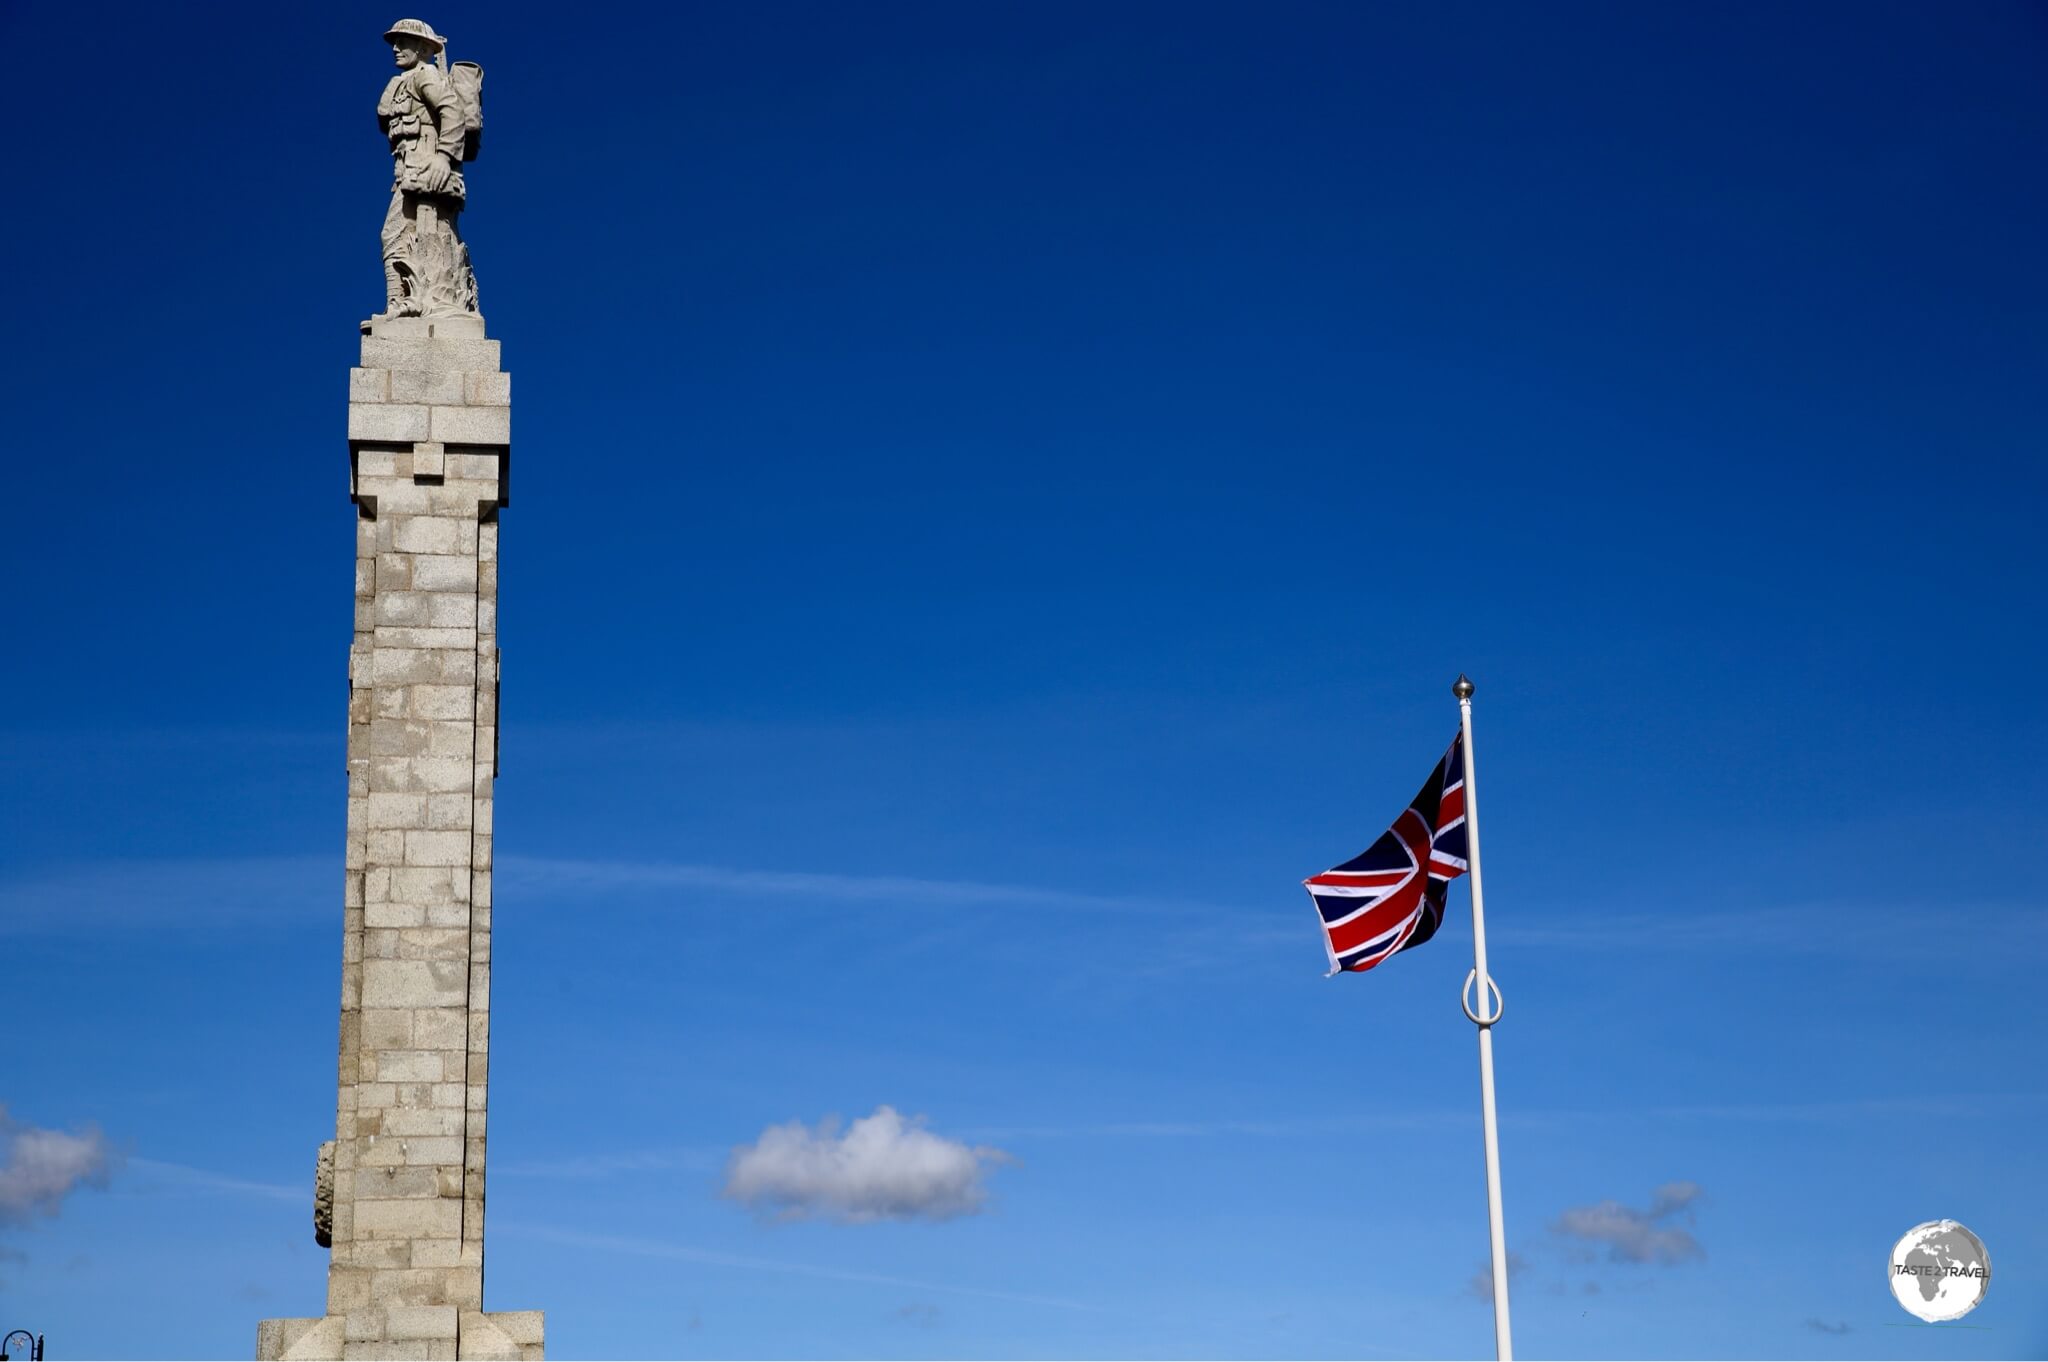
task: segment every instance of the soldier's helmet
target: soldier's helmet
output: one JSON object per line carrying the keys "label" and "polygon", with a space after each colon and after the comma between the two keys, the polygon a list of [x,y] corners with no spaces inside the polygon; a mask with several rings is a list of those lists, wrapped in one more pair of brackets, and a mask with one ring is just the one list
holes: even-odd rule
{"label": "soldier's helmet", "polygon": [[403,36],[430,42],[437,51],[445,48],[446,40],[434,31],[424,20],[405,18],[396,22],[384,36],[389,43]]}

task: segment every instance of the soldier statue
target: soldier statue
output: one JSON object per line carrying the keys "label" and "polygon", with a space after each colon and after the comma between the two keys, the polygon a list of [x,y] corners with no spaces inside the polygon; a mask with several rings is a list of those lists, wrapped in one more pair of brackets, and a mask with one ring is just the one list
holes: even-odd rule
{"label": "soldier statue", "polygon": [[421,19],[401,19],[385,34],[398,68],[378,102],[377,115],[395,160],[392,195],[381,235],[387,310],[372,321],[404,316],[443,317],[477,314],[477,286],[457,224],[467,194],[460,164],[475,157],[480,130],[480,67],[458,62],[451,71],[445,60],[446,41]]}

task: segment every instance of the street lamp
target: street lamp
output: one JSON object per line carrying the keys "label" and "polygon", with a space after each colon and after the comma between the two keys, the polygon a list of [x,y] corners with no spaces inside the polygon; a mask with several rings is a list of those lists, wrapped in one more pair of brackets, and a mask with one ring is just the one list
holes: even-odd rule
{"label": "street lamp", "polygon": [[25,1330],[13,1330],[0,1339],[0,1362],[10,1362],[9,1346],[18,1338],[26,1341],[29,1349],[28,1362],[43,1362],[44,1352],[44,1342],[41,1336],[32,1334]]}

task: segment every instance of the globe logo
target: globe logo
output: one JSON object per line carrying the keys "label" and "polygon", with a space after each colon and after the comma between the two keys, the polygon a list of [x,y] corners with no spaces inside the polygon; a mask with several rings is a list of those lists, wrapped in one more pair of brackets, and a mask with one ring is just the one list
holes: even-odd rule
{"label": "globe logo", "polygon": [[1922,1321],[1937,1323],[1956,1320],[1978,1306],[1988,1288],[1991,1273],[1988,1255],[1980,1238],[1953,1219],[1922,1223],[1906,1233],[1892,1249],[1887,1277],[1893,1294],[1902,1307]]}

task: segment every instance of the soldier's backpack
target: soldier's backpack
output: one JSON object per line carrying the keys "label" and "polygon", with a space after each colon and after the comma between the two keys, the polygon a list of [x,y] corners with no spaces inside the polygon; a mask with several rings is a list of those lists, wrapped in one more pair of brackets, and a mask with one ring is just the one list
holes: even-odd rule
{"label": "soldier's backpack", "polygon": [[462,160],[467,163],[479,157],[483,123],[481,111],[481,86],[483,71],[479,64],[467,61],[450,63],[447,70],[448,80],[459,104],[465,138]]}

